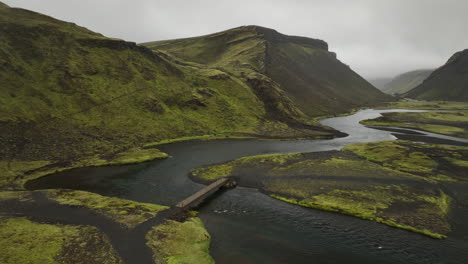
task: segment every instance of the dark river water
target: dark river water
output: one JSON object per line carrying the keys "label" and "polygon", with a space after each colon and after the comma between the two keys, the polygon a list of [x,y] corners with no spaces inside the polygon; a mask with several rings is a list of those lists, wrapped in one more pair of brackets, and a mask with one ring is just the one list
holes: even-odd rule
{"label": "dark river water", "polygon": [[[329,212],[299,207],[273,199],[253,189],[237,187],[237,188],[217,193],[199,207],[200,216],[212,237],[211,253],[217,264],[280,263],[406,263],[468,263],[468,235],[452,236],[445,240],[438,240],[373,222]],[[349,137],[327,140],[276,141],[227,140],[200,142],[184,142],[161,146],[160,149],[170,155],[169,159],[144,163],[135,165],[77,169],[45,177],[28,183],[27,187],[31,189],[62,188],[85,190],[107,195],[144,202],[173,205],[204,186],[193,182],[187,176],[192,168],[203,165],[222,162],[245,156],[271,153],[310,152],[337,150],[348,144],[396,139],[396,133],[368,128],[359,124],[360,120],[379,117],[381,112],[397,110],[368,110],[360,111],[351,116],[323,119],[321,123],[346,133]],[[444,144],[456,141],[466,145],[468,141],[429,133],[417,136],[416,140],[430,142],[435,138]]]}

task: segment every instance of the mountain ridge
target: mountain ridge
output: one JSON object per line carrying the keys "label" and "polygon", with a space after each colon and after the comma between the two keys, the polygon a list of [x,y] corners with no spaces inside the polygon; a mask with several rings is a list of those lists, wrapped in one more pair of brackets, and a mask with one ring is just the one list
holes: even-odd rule
{"label": "mountain ridge", "polygon": [[297,112],[288,98],[284,97],[276,90],[265,92],[264,96],[275,97],[279,104],[274,106],[278,114],[267,110],[268,106],[256,96],[262,92],[254,92],[244,80],[215,68],[186,63],[163,52],[154,52],[147,48],[124,40],[108,38],[77,25],[27,10],[0,5],[0,76],[3,86],[0,92],[0,155],[3,160],[33,161],[49,160],[64,164],[95,155],[106,157],[133,147],[141,147],[148,143],[177,138],[208,135],[274,138],[302,138],[331,137],[343,134],[315,123],[309,118]]}
{"label": "mountain ridge", "polygon": [[448,59],[446,63],[437,69],[421,84],[403,95],[407,97],[422,100],[435,100],[458,101],[468,102],[468,49],[465,49],[454,54]]}
{"label": "mountain ridge", "polygon": [[[336,59],[336,53],[328,51],[328,45],[325,41],[311,38],[283,35],[275,30],[257,26],[243,26],[199,37],[151,42],[142,44],[156,51],[161,51],[186,61],[221,69],[255,84],[263,83],[257,79],[270,81],[269,86],[274,86],[283,92],[295,102],[299,102],[295,106],[306,115],[326,115],[338,112],[345,112],[368,103],[387,99],[383,94],[347,66]],[[312,105],[310,99],[316,97]],[[368,99],[360,104],[357,102]]]}
{"label": "mountain ridge", "polygon": [[[340,93],[337,83],[351,85],[351,93],[359,92],[361,84],[365,86],[362,93],[375,88],[362,82],[360,77],[339,61],[328,50],[326,42],[307,38],[285,36],[273,30],[256,27],[245,27],[226,33],[212,34],[209,40],[191,37],[189,50],[179,49],[187,43],[186,39],[175,45],[172,41],[158,42],[158,46],[166,44],[166,49],[157,49],[118,39],[109,38],[80,26],[27,10],[0,5],[0,77],[3,86],[0,92],[0,167],[10,172],[12,162],[25,162],[55,164],[60,169],[85,159],[108,160],[125,151],[175,139],[202,136],[284,139],[327,138],[345,135],[341,132],[325,127],[314,121],[316,116],[344,113],[371,101],[376,102],[387,98],[378,92],[365,102],[356,97],[348,98],[345,105],[333,92]],[[298,96],[302,89],[314,90],[313,79],[321,74],[328,78],[317,78],[318,90],[326,84],[323,94],[333,94],[327,101],[307,92],[302,96]],[[174,50],[180,50],[179,56],[167,48],[169,43]],[[343,71],[348,75],[342,80],[336,77]],[[293,87],[284,85],[284,81],[294,83]],[[340,107],[332,107],[335,99]],[[278,80],[274,75],[282,76]]]}

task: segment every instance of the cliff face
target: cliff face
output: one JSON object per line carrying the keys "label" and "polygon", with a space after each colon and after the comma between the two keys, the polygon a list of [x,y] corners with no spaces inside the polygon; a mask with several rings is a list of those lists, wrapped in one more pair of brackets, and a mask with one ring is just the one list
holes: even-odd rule
{"label": "cliff face", "polygon": [[[251,84],[255,84],[269,82],[261,89],[266,90],[266,85],[272,91],[288,98],[290,104],[286,104],[288,108],[294,109],[304,117],[345,112],[355,107],[377,102],[386,99],[386,96],[337,59],[335,53],[329,52],[327,43],[321,40],[301,37],[283,35],[274,30],[256,26],[245,26],[210,35],[193,38],[145,43],[144,45],[156,51],[162,51],[188,62],[192,62],[222,69],[245,80]],[[251,86],[253,90],[259,89],[255,85]]]}
{"label": "cliff face", "polygon": [[408,92],[405,96],[412,98],[423,100],[436,100],[459,101],[468,102],[468,49],[456,53],[442,66],[436,70],[421,84],[412,90]]}

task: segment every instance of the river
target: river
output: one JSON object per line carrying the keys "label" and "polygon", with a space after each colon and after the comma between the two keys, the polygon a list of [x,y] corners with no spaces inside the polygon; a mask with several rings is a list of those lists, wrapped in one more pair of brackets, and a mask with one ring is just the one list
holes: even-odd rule
{"label": "river", "polygon": [[[464,234],[443,240],[437,240],[421,235],[358,218],[291,205],[271,198],[252,189],[238,187],[231,190],[220,192],[199,206],[200,216],[212,237],[211,254],[218,264],[281,263],[416,263],[466,263],[468,259],[468,235]],[[383,112],[399,111],[414,112],[419,110],[378,110],[366,109],[349,116],[324,119],[321,123],[348,134],[348,137],[327,140],[273,141],[239,140],[227,140],[188,142],[177,143],[161,146],[160,149],[170,155],[168,159],[133,165],[75,169],[34,180],[26,185],[30,189],[65,188],[83,190],[143,202],[172,205],[200,189],[202,185],[192,182],[187,176],[192,168],[208,164],[222,162],[245,156],[274,153],[309,152],[337,150],[348,144],[396,139],[396,137],[416,137],[418,141],[430,142],[436,139],[440,143],[468,145],[468,141],[430,133],[419,135],[408,133],[399,135],[393,132],[368,128],[359,124],[360,120],[375,118]]]}

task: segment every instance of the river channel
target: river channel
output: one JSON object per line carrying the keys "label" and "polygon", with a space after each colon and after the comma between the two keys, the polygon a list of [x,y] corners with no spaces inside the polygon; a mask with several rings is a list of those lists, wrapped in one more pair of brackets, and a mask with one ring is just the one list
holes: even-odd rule
{"label": "river channel", "polygon": [[[199,207],[200,216],[212,237],[210,253],[218,264],[281,263],[313,263],[317,264],[330,263],[406,263],[468,263],[468,233],[442,240],[437,240],[418,234],[394,228],[381,224],[335,213],[305,208],[275,200],[253,189],[237,187],[237,188],[217,193]],[[34,180],[26,184],[29,189],[65,188],[90,191],[104,195],[144,202],[168,205],[174,204],[203,187],[189,179],[188,174],[193,167],[222,162],[245,156],[274,153],[311,152],[338,150],[348,144],[389,140],[400,138],[410,139],[420,142],[433,142],[468,146],[468,140],[453,138],[430,133],[417,134],[411,131],[392,132],[370,128],[360,125],[359,121],[378,117],[383,112],[407,112],[410,110],[380,110],[366,109],[349,116],[323,119],[321,123],[348,134],[347,137],[325,140],[278,141],[234,140],[199,141],[175,143],[161,146],[160,149],[171,156],[167,159],[133,165],[75,169]]]}

